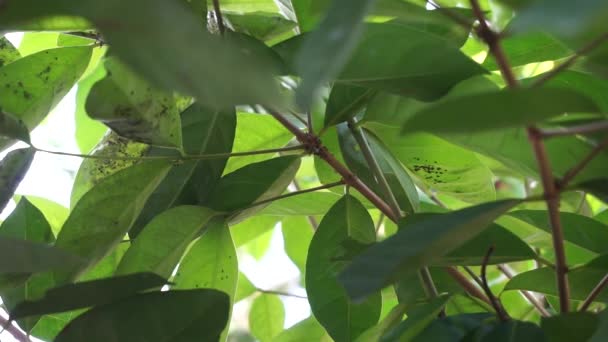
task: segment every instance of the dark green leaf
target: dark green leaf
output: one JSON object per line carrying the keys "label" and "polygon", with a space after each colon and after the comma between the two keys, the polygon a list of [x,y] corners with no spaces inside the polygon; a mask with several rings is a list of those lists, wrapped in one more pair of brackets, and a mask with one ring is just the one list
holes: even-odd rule
{"label": "dark green leaf", "polygon": [[[229,296],[231,308],[236,301],[235,298],[238,278],[239,274],[236,251],[229,228],[224,221],[217,221],[208,228],[200,239],[193,244],[180,262],[179,267],[173,281],[176,284],[171,289],[183,289],[204,288],[215,289],[224,292]],[[225,341],[228,333],[228,326],[222,333],[220,340]]]}
{"label": "dark green leaf", "polygon": [[179,206],[167,210],[159,214],[149,222],[128,249],[117,268],[116,274],[124,274],[140,272],[152,272],[168,279],[191,242],[202,233],[204,229],[216,213],[206,208],[195,206]]}
{"label": "dark green leaf", "polygon": [[581,183],[575,185],[576,188],[580,189],[592,194],[598,198],[608,204],[608,179],[604,178],[597,179],[591,180]]}
{"label": "dark green leaf", "polygon": [[573,312],[550,317],[544,317],[541,321],[541,326],[547,338],[547,342],[559,342],[582,341],[587,341],[594,334],[599,322],[598,316],[587,312]]}
{"label": "dark green leaf", "polygon": [[35,300],[29,300],[18,304],[11,313],[11,318],[15,319],[30,316],[69,311],[77,309],[107,304],[119,301],[132,295],[149,289],[162,287],[166,282],[166,280],[152,273],[138,273],[136,274],[90,281],[66,285],[50,289],[46,292],[42,298]]}
{"label": "dark green leaf", "polygon": [[27,148],[10,151],[0,162],[0,211],[2,211],[10,200],[19,184],[22,180],[27,172],[33,160],[35,153],[35,149]]}
{"label": "dark green leaf", "polygon": [[[16,208],[2,224],[0,228],[0,236],[5,237],[19,239],[42,244],[49,244],[54,242],[55,238],[49,224],[40,210],[33,205],[26,197],[22,197],[19,201]],[[14,308],[20,302],[41,296],[46,289],[53,286],[52,272],[36,274],[31,275],[23,273],[5,275],[2,280],[2,285],[28,277],[27,281],[19,286],[14,288],[10,288],[5,291],[0,292],[0,295],[9,315],[14,315]],[[18,321],[19,325],[27,332],[31,331],[39,318],[26,318]]]}
{"label": "dark green leaf", "polygon": [[0,238],[0,273],[33,273],[73,268],[76,265],[80,265],[82,260],[66,252],[59,248],[52,247],[45,244],[35,243],[25,240],[9,238]]}
{"label": "dark green leaf", "polygon": [[[373,155],[378,163],[401,210],[407,214],[411,214],[419,210],[419,200],[417,191],[414,184],[409,175],[401,164],[382,143],[380,139],[367,130],[363,129],[360,131],[365,135]],[[354,136],[345,124],[341,124],[338,128],[339,141],[341,150],[347,165],[351,170],[378,194],[380,194],[387,200],[386,195],[375,179],[374,173],[370,168]]]}
{"label": "dark green leaf", "polygon": [[[504,200],[479,205],[432,217],[415,223],[399,230],[396,234],[381,242],[374,245],[355,258],[351,264],[340,274],[340,280],[352,298],[362,298],[387,285],[405,272],[414,272],[438,258],[456,249],[488,227],[494,220],[520,202],[516,200]],[[408,224],[406,219],[402,224]]]}
{"label": "dark green leaf", "polygon": [[295,60],[296,70],[304,79],[297,92],[297,102],[302,108],[309,109],[318,88],[325,82],[330,80],[340,72],[349,59],[351,53],[356,47],[363,30],[363,20],[374,4],[375,0],[333,0],[325,17],[314,32],[306,37]]}
{"label": "dark green leaf", "polygon": [[398,339],[400,341],[410,341],[418,335],[436,318],[450,298],[450,296],[441,296],[427,303],[413,307],[407,310],[407,319],[383,336],[382,341],[393,341]]}
{"label": "dark green leaf", "polygon": [[86,112],[92,118],[103,122],[121,136],[143,143],[174,148],[182,150],[181,123],[179,117],[180,109],[177,104],[178,100],[173,94],[160,91],[151,87],[148,83],[135,74],[115,57],[110,57],[105,59],[106,76],[95,84],[91,89],[86,102]]}
{"label": "dark green leaf", "polygon": [[[556,75],[544,83],[544,87],[560,88],[564,88],[573,90],[585,95],[594,101],[599,107],[604,114],[608,111],[608,100],[604,95],[608,90],[608,82],[591,74],[572,70],[565,70]],[[545,76],[541,74],[541,75],[522,81],[525,83],[532,83],[539,78]]]}
{"label": "dark green leaf", "polygon": [[23,141],[29,144],[30,142],[29,132],[28,129],[21,120],[7,113],[2,112],[0,108],[0,137],[19,140]]}
{"label": "dark green leaf", "polygon": [[[39,52],[22,58],[0,68],[0,106],[2,110],[11,114],[24,123],[27,128],[31,130],[36,127],[67,93],[80,77],[88,65],[92,51],[92,47],[66,47]],[[3,140],[2,145],[7,144]]]}
{"label": "dark green leaf", "polygon": [[599,317],[598,327],[595,332],[595,333],[588,342],[600,342],[606,340],[607,337],[608,339],[608,311],[604,310],[599,314],[598,319]]}
{"label": "dark green leaf", "polygon": [[6,37],[0,37],[0,67],[10,63],[20,58],[21,56],[19,52]]}
{"label": "dark green leaf", "polygon": [[144,162],[121,171],[103,180],[81,198],[76,205],[65,223],[57,238],[56,246],[83,258],[87,261],[82,265],[67,272],[55,274],[58,284],[75,279],[105,256],[123,239],[142,208],[145,201],[169,170],[170,164],[164,161],[154,161],[152,162]]}
{"label": "dark green leaf", "polygon": [[484,326],[478,329],[479,333],[475,335],[476,341],[485,342],[503,342],[517,341],[520,342],[542,342],[547,340],[545,334],[541,328],[533,323],[513,320],[510,320],[505,322],[498,322],[490,327]]}
{"label": "dark green leaf", "polygon": [[589,98],[575,91],[561,88],[530,88],[532,89],[513,90],[464,96],[443,101],[429,107],[424,108],[403,124],[404,131],[455,132],[471,132],[501,128],[517,127],[532,124],[568,112],[599,112],[600,110]]}
{"label": "dark green leaf", "polygon": [[405,313],[405,305],[397,305],[390,311],[384,319],[375,326],[371,327],[363,333],[357,338],[357,342],[374,341],[379,341],[382,336],[390,329],[392,329],[396,325],[400,323]]}
{"label": "dark green leaf", "polygon": [[[170,171],[148,200],[142,212],[130,232],[130,237],[136,237],[144,226],[159,213],[177,204],[195,204],[205,199],[221,176],[228,158],[217,158],[217,159],[185,161],[172,167]],[[183,147],[186,154],[197,155],[231,153],[235,133],[236,117],[234,109],[222,111],[209,109],[197,104],[194,104],[181,114]],[[158,148],[153,148],[146,154],[150,156],[165,155],[172,151],[163,150]]]}
{"label": "dark green leaf", "polygon": [[261,209],[261,206],[245,209],[252,204],[260,201],[280,195],[287,187],[292,180],[300,164],[300,158],[293,156],[284,156],[261,162],[248,165],[241,168],[223,177],[218,181],[206,200],[202,203],[215,210],[229,212],[244,209],[237,214],[232,220],[233,221],[244,218]]}
{"label": "dark green leaf", "polygon": [[79,316],[68,324],[55,339],[56,342],[75,342],[79,341],[102,342],[114,341],[118,342],[173,341],[214,341],[218,339],[228,320],[229,304],[228,296],[221,292],[213,290],[184,290],[180,291],[155,292],[133,296],[123,301],[97,307]]}
{"label": "dark green leaf", "polygon": [[255,336],[258,341],[263,342],[273,341],[271,340],[283,331],[285,315],[283,304],[278,296],[267,294],[262,294],[254,300],[249,313],[249,325],[251,333]]}
{"label": "dark green leaf", "polygon": [[482,313],[475,313],[471,314],[462,314],[450,316],[440,319],[436,319],[427,326],[426,329],[417,336],[413,341],[420,342],[432,341],[443,342],[459,341],[466,340],[465,337],[479,327],[486,321],[495,319],[494,314]]}
{"label": "dark green leaf", "polygon": [[349,341],[355,339],[366,330],[377,323],[380,315],[381,305],[381,297],[379,292],[375,293],[363,302],[355,303],[348,298],[347,293],[338,281],[336,276],[343,268],[345,263],[339,259],[343,256],[359,252],[350,245],[359,244],[369,245],[375,241],[375,230],[374,224],[366,209],[352,195],[346,195],[335,204],[324,217],[315,233],[309,247],[306,265],[306,288],[311,309],[316,318],[325,328],[333,339],[337,341]]}
{"label": "dark green leaf", "polygon": [[372,89],[361,87],[348,85],[336,84],[332,89],[326,107],[324,122],[325,127],[332,126],[345,121],[354,117],[358,114],[358,112],[370,99],[376,92]]}

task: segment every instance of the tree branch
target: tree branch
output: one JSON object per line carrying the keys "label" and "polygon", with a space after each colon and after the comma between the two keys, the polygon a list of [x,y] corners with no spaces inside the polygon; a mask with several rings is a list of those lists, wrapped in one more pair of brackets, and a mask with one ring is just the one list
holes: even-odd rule
{"label": "tree branch", "polygon": [[601,152],[604,148],[608,147],[608,138],[601,142],[595,147],[590,152],[586,157],[573,167],[567,171],[565,175],[558,182],[557,187],[560,191],[565,188],[566,188],[569,183]]}
{"label": "tree branch", "polygon": [[30,342],[28,335],[24,333],[21,329],[16,326],[12,324],[13,323],[0,314],[0,326],[4,332],[4,330],[6,331],[14,337],[17,341],[22,342]]}
{"label": "tree branch", "polygon": [[218,25],[218,29],[221,35],[223,35],[225,31],[225,26],[223,20],[223,18],[221,12],[220,4],[219,0],[213,0],[213,4],[215,17]]}
{"label": "tree branch", "polygon": [[600,121],[582,125],[567,127],[563,127],[548,129],[539,129],[541,136],[546,139],[547,138],[572,135],[593,133],[608,130],[608,121]]}
{"label": "tree branch", "polygon": [[491,304],[500,320],[505,321],[509,320],[510,318],[500,302],[493,294],[487,280],[486,270],[491,256],[494,250],[494,246],[491,246],[488,250],[482,262],[481,269],[481,274],[480,278],[483,286],[482,287],[487,296],[490,300]]}
{"label": "tree branch", "polygon": [[581,306],[579,311],[586,311],[593,302],[595,299],[608,284],[608,274],[607,273],[602,279],[595,287],[586,298]]}
{"label": "tree branch", "polygon": [[491,305],[490,300],[486,297],[484,293],[472,283],[461,273],[457,269],[453,267],[446,267],[447,272],[451,275],[454,280],[456,281],[464,288],[465,292],[472,296],[477,298],[489,305]]}
{"label": "tree branch", "polygon": [[541,75],[536,81],[532,83],[532,86],[535,87],[541,86],[548,81],[560,73],[564,71],[574,64],[579,58],[587,54],[599,46],[608,39],[608,33],[604,33],[598,37],[593,40],[589,43],[578,50],[573,55],[553,69]]}

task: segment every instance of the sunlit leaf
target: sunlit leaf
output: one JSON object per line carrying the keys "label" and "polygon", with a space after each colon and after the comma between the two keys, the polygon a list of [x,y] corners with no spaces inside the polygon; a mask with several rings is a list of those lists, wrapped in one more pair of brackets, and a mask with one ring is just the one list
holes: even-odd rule
{"label": "sunlit leaf", "polygon": [[267,294],[262,294],[255,299],[249,313],[249,324],[251,332],[259,342],[265,342],[272,341],[283,329],[285,314],[283,303],[281,301],[278,296]]}

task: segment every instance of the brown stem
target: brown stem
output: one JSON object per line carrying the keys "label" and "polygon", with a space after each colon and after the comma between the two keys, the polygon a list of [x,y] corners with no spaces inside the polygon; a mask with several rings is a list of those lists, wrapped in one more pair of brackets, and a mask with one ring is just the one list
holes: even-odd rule
{"label": "brown stem", "polygon": [[576,126],[568,127],[562,127],[550,129],[539,129],[540,133],[543,138],[548,138],[560,136],[564,136],[582,134],[586,134],[608,130],[608,121],[600,121]]}
{"label": "brown stem", "polygon": [[536,81],[532,83],[532,87],[537,87],[542,85],[560,73],[567,69],[571,66],[581,57],[587,54],[600,45],[605,41],[608,40],[608,33],[604,33],[587,44],[578,50],[573,55],[556,67],[550,71],[541,75]]}
{"label": "brown stem", "polygon": [[608,284],[608,274],[602,278],[602,279],[595,287],[586,298],[581,306],[579,311],[586,311],[595,299]]}
{"label": "brown stem", "polygon": [[483,284],[480,278],[475,274],[471,268],[467,266],[463,266],[463,268],[466,272],[480,288],[483,288]]}
{"label": "brown stem", "polygon": [[0,315],[0,327],[1,329],[6,331],[13,336],[14,339],[20,342],[29,342],[30,340],[27,334],[26,334],[20,329],[14,325],[13,326],[12,322]]}
{"label": "brown stem", "polygon": [[220,4],[219,0],[213,0],[213,4],[215,17],[218,25],[219,32],[223,35],[225,31],[225,26],[223,20],[223,18],[221,12]]}
{"label": "brown stem", "polygon": [[568,269],[566,259],[564,243],[564,235],[561,223],[559,209],[559,192],[551,170],[550,163],[545,146],[537,129],[529,126],[528,131],[529,139],[532,145],[538,163],[541,180],[543,184],[545,199],[547,204],[550,224],[552,229],[552,234],[553,246],[556,258],[556,278],[560,304],[560,309],[563,314],[569,311],[569,304],[570,292],[567,275]]}
{"label": "brown stem", "polygon": [[490,300],[491,304],[500,320],[505,321],[510,319],[508,315],[502,306],[499,300],[493,294],[487,280],[486,270],[491,256],[494,250],[494,246],[491,246],[484,257],[481,267],[481,275],[482,287],[487,296]]}
{"label": "brown stem", "polygon": [[[520,292],[536,309],[543,317],[549,317],[550,314],[545,308],[541,301],[533,294],[527,291],[521,290]],[[505,264],[500,264],[496,266],[508,279],[512,279],[514,277],[514,273],[512,269]]]}
{"label": "brown stem", "polygon": [[566,172],[566,173],[558,183],[558,190],[562,190],[596,157],[604,148],[608,147],[608,138],[607,138],[594,147],[586,157],[573,167]]}
{"label": "brown stem", "polygon": [[470,295],[479,299],[489,305],[491,305],[490,301],[483,292],[472,283],[461,273],[457,269],[453,267],[446,267],[446,270],[451,277],[463,287],[465,291]]}

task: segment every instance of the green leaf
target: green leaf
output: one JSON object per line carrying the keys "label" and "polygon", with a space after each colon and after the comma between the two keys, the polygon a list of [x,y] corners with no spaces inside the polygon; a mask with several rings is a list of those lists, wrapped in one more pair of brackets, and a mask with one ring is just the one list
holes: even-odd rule
{"label": "green leaf", "polygon": [[518,33],[529,31],[539,31],[539,30],[564,36],[571,37],[588,30],[601,30],[606,28],[606,22],[603,20],[608,13],[608,4],[600,0],[582,0],[575,2],[564,0],[541,0],[532,2],[527,6],[523,7],[511,23],[509,28],[511,32]]}
{"label": "green leaf", "polygon": [[595,332],[595,334],[591,337],[590,342],[600,342],[604,340],[608,337],[608,311],[605,310],[600,313],[598,317],[599,317],[598,327]]}
{"label": "green leaf", "polygon": [[604,178],[596,179],[587,181],[575,185],[576,188],[581,189],[587,192],[592,194],[606,203],[608,203],[608,179]]}
{"label": "green leaf", "polygon": [[440,132],[450,133],[455,132],[471,132],[528,125],[568,112],[599,112],[600,110],[589,98],[575,91],[561,88],[533,88],[529,89],[509,90],[497,92],[464,96],[443,101],[425,108],[418,112],[403,124],[403,131],[417,131]]}
{"label": "green leaf", "polygon": [[[409,175],[401,164],[391,153],[378,137],[365,129],[361,129],[362,134],[366,137],[372,153],[378,163],[401,210],[407,214],[411,214],[419,210],[419,200],[417,191],[413,182]],[[387,195],[383,192],[381,187],[376,180],[373,172],[370,168],[354,136],[346,125],[343,124],[337,127],[339,139],[340,147],[346,163],[351,170],[378,194],[387,201]]]}
{"label": "green leaf", "polygon": [[21,120],[7,113],[2,112],[0,108],[0,138],[16,139],[30,144],[30,140],[28,128],[24,124]]}
{"label": "green leaf", "polygon": [[32,148],[24,148],[11,151],[0,161],[0,211],[4,210],[4,209],[27,172],[34,158],[35,152]]}
{"label": "green leaf", "polygon": [[87,260],[84,264],[67,272],[54,274],[58,284],[75,279],[105,256],[123,239],[142,208],[145,201],[154,189],[168,172],[171,165],[164,161],[155,161],[153,162],[144,162],[121,171],[103,180],[81,198],[73,209],[57,238],[56,246],[81,257]]}
{"label": "green leaf", "polygon": [[418,335],[414,340],[419,342],[430,341],[460,341],[467,337],[486,321],[495,319],[494,315],[486,313],[473,313],[471,314],[459,314],[435,320],[428,325],[425,330]]}
{"label": "green leaf", "polygon": [[69,47],[42,51],[15,61],[0,68],[0,105],[4,111],[10,113],[23,122],[28,129],[34,129],[67,93],[80,77],[88,65],[92,51],[92,47]]}
{"label": "green leaf", "polygon": [[42,298],[34,300],[30,300],[19,303],[11,313],[11,318],[14,319],[37,315],[62,312],[117,302],[132,295],[149,289],[162,287],[166,282],[166,280],[152,273],[139,273],[118,277],[108,278],[66,285],[49,289]]}
{"label": "green leaf", "polygon": [[312,316],[304,320],[285,330],[273,339],[273,342],[303,342],[312,341],[327,342],[332,341],[323,328]]}
{"label": "green leaf", "polygon": [[230,227],[231,233],[236,247],[240,247],[273,229],[281,218],[279,217],[259,215],[255,215],[247,218],[239,223],[235,224]]}
{"label": "green leaf", "polygon": [[598,325],[599,321],[598,316],[587,312],[573,312],[569,313],[561,314],[559,316],[543,317],[541,321],[541,327],[545,334],[548,342],[588,341],[594,333]]}
{"label": "green leaf", "polygon": [[283,331],[285,315],[285,310],[282,302],[277,295],[262,294],[253,301],[249,314],[249,325],[251,333],[258,341],[263,342],[272,341],[277,335]]}
{"label": "green leaf", "polygon": [[389,341],[398,340],[403,342],[412,340],[426,328],[439,314],[450,298],[450,296],[440,296],[427,303],[413,307],[407,310],[407,319],[383,336],[382,341]]}
{"label": "green leaf", "polygon": [[86,102],[86,112],[92,118],[103,122],[121,136],[140,142],[160,146],[182,149],[181,122],[179,118],[179,109],[174,95],[153,88],[145,81],[136,75],[116,58],[105,58],[106,76],[95,84],[91,89]]}
{"label": "green leaf", "polygon": [[206,200],[202,204],[207,206],[214,210],[226,212],[240,211],[230,221],[237,222],[261,209],[262,206],[258,206],[247,209],[251,204],[280,195],[287,187],[294,177],[300,165],[300,158],[296,156],[284,156],[245,166],[223,177],[218,181]]}
{"label": "green leaf", "polygon": [[324,122],[324,127],[332,126],[350,119],[356,116],[361,109],[371,98],[376,92],[372,89],[350,85],[336,84],[332,89],[330,93],[326,108]]}
{"label": "green leaf", "polygon": [[109,158],[86,158],[82,163],[79,168],[75,178],[70,200],[70,204],[73,209],[83,195],[106,178],[124,169],[136,164],[136,160],[122,160],[112,159],[112,157],[122,157],[133,158],[143,156],[150,146],[135,142],[121,137],[112,131],[108,131],[103,140],[99,142],[91,154],[95,156],[105,156]]}
{"label": "green leaf", "polygon": [[[260,40],[265,41],[272,39],[294,29],[298,25],[294,22],[286,19],[278,13],[261,12],[257,12],[252,12],[244,15],[233,13],[225,13],[224,17],[232,26],[236,31],[245,33]],[[224,9],[225,4],[222,2],[222,9]]]}
{"label": "green leaf", "polygon": [[374,326],[367,330],[357,338],[357,341],[363,342],[368,341],[379,341],[386,331],[393,328],[396,325],[400,323],[405,313],[405,306],[401,305],[396,305],[378,325]]}
{"label": "green leaf", "polygon": [[296,69],[304,80],[298,89],[296,96],[298,105],[308,110],[316,94],[317,89],[325,82],[330,80],[339,73],[347,62],[352,52],[355,48],[364,28],[363,20],[374,4],[375,0],[334,0],[331,4],[326,13],[325,17],[314,32],[306,37],[295,60]]}
{"label": "green leaf", "polygon": [[122,341],[141,342],[154,340],[165,341],[193,341],[198,340],[213,341],[218,339],[228,320],[229,300],[226,294],[215,290],[184,290],[180,291],[155,292],[133,296],[123,301],[97,307],[79,316],[68,324],[55,339],[56,342],[73,342],[86,340],[92,342]]}
{"label": "green leaf", "polygon": [[[583,301],[608,272],[608,258],[603,255],[582,266],[578,266],[570,271],[568,274],[570,289],[570,299]],[[547,294],[553,296],[558,296],[558,292],[556,287],[555,274],[554,269],[545,267],[521,273],[512,278],[505,286],[505,291],[522,289]],[[608,302],[608,293],[602,291],[595,300],[599,302]]]}
{"label": "green leaf", "polygon": [[[596,105],[598,105],[603,113],[608,112],[608,99],[602,95],[608,90],[608,83],[606,80],[599,78],[592,74],[571,70],[566,70],[559,73],[544,83],[545,87],[570,89],[586,96],[594,101]],[[526,83],[532,83],[545,75],[541,74],[539,76],[527,79],[522,82]]]}
{"label": "green leaf", "polygon": [[[40,210],[33,205],[26,197],[22,197],[19,201],[15,209],[0,226],[0,236],[5,237],[24,240],[42,244],[50,244],[56,240],[49,224]],[[6,275],[7,279],[2,280],[3,285],[6,281],[12,281],[21,278],[30,276],[22,285],[0,292],[0,295],[9,315],[14,315],[15,306],[22,301],[31,299],[41,295],[47,289],[53,285],[52,273],[30,274],[19,273],[14,275]],[[23,329],[28,332],[32,329],[38,320],[38,318],[30,318],[17,321]]]}
{"label": "green leaf", "polygon": [[[185,161],[172,167],[170,171],[150,197],[138,219],[130,232],[130,237],[136,237],[144,226],[160,212],[178,204],[196,204],[206,199],[216,182],[220,179],[228,158],[217,158],[217,159]],[[236,117],[234,109],[222,111],[209,109],[197,104],[194,104],[181,114],[182,127],[183,147],[186,154],[197,155],[227,153],[231,152],[235,133]],[[166,155],[170,152],[178,153],[157,148],[153,148],[146,154],[150,156]]]}
{"label": "green leaf", "polygon": [[[175,284],[171,289],[183,289],[204,288],[215,289],[226,293],[230,298],[230,306],[236,303],[235,299],[237,284],[239,273],[236,251],[229,228],[224,221],[211,224],[202,237],[192,245],[181,261],[173,280]],[[225,341],[228,333],[228,326],[222,333],[221,341]]]}
{"label": "green leaf", "polygon": [[93,28],[92,24],[83,18],[71,16],[44,16],[44,17],[26,21],[27,22],[3,26],[2,27],[7,29],[7,31],[33,31],[37,32],[44,31],[59,31],[63,32],[68,31],[80,31],[89,30]]}
{"label": "green leaf", "polygon": [[[265,149],[278,148],[284,147],[293,137],[291,133],[271,116],[266,115],[238,112],[237,117],[237,126],[235,134],[232,152],[242,152]],[[265,154],[263,155],[257,155],[236,157],[230,158],[224,170],[224,174],[229,173],[246,165],[257,162],[273,158],[272,154]]]}
{"label": "green leaf", "polygon": [[348,298],[347,293],[338,281],[336,275],[343,269],[345,262],[340,259],[358,252],[354,245],[369,245],[375,241],[375,229],[374,224],[369,214],[359,201],[350,195],[346,195],[333,206],[324,217],[314,235],[309,247],[306,265],[306,287],[312,312],[317,319],[325,328],[331,337],[337,341],[347,341],[355,339],[366,330],[377,323],[380,315],[381,305],[381,297],[379,291],[363,302],[355,303]]}
{"label": "green leaf", "polygon": [[[594,219],[585,216],[572,213],[561,212],[560,217],[563,227],[565,240],[585,249],[595,253],[600,254],[608,252],[608,226]],[[552,231],[547,210],[519,210],[509,213],[509,216],[513,217],[526,223],[537,229],[539,229],[551,234]],[[531,236],[538,235],[533,232],[526,232],[526,234]]]}
{"label": "green leaf", "polygon": [[[458,49],[433,35],[421,31],[415,27],[395,21],[384,23],[365,24],[366,30],[357,48],[343,70],[336,78],[336,82],[363,86],[387,91],[398,94],[410,96],[425,101],[434,100],[446,94],[451,87],[463,80],[486,72],[484,69],[461,53]],[[287,62],[291,61],[294,49],[297,49],[304,35],[300,35],[274,47]],[[406,55],[409,63],[402,63]],[[383,56],[378,55],[377,51],[383,51]]]}
{"label": "green leaf", "polygon": [[0,274],[11,273],[31,273],[44,272],[53,270],[68,269],[80,264],[82,260],[66,252],[59,248],[52,247],[45,244],[36,243],[25,240],[1,237],[0,240]]}
{"label": "green leaf", "polygon": [[481,162],[475,154],[469,151],[430,134],[422,133],[409,134],[404,136],[399,133],[399,129],[387,127],[373,123],[365,125],[378,136],[382,137],[382,141],[397,158],[405,166],[426,186],[443,194],[448,195],[469,203],[479,203],[496,200],[493,178],[494,176],[489,168]]}
{"label": "green leaf", "polygon": [[305,283],[306,265],[309,247],[314,234],[314,231],[308,218],[303,216],[293,216],[284,218],[281,223],[283,239],[284,239],[284,248],[287,255],[293,263],[297,266],[300,271],[300,275]]}
{"label": "green leaf", "polygon": [[328,191],[317,191],[310,193],[304,193],[299,195],[277,200],[272,203],[261,211],[259,215],[284,216],[309,216],[324,215],[341,197],[339,194]]}
{"label": "green leaf", "polygon": [[75,118],[76,128],[75,137],[79,148],[82,153],[88,153],[97,145],[104,135],[108,128],[100,122],[99,122],[90,118],[87,113],[85,107],[88,96],[94,84],[105,76],[104,66],[100,63],[93,71],[93,72],[79,82],[78,85],[76,95],[76,107]]}
{"label": "green leaf", "polygon": [[235,12],[245,13],[256,12],[271,12],[273,13],[278,11],[277,5],[271,0],[224,0],[221,4],[222,11]]}
{"label": "green leaf", "polygon": [[487,228],[493,221],[520,202],[516,200],[503,200],[483,204],[432,217],[407,226],[407,219],[403,221],[399,225],[406,225],[394,235],[379,243],[372,246],[356,257],[353,262],[338,276],[351,298],[362,298],[384,287],[404,273],[416,271],[440,257],[461,246]]}
{"label": "green leaf", "polygon": [[497,342],[503,341],[507,342],[514,341],[529,342],[546,341],[546,335],[540,327],[533,323],[513,320],[510,320],[505,322],[499,322],[491,326],[492,327],[484,326],[480,327],[475,337],[480,341],[499,341]]}
{"label": "green leaf", "polygon": [[21,55],[19,52],[6,37],[0,37],[0,67],[15,61],[21,57]]}
{"label": "green leaf", "polygon": [[195,206],[179,206],[167,210],[159,214],[151,220],[133,242],[122,259],[116,270],[116,274],[124,274],[142,272],[152,272],[165,278],[169,278],[187,248],[194,239],[201,234],[212,218],[218,214],[206,208]]}
{"label": "green leaf", "polygon": [[[565,44],[549,34],[542,32],[533,32],[533,33],[522,35],[509,36],[505,39],[501,40],[502,47],[512,67],[519,66],[535,62],[540,62],[560,59],[572,55],[573,51]],[[492,54],[488,54],[482,65],[491,70],[497,70],[499,68]]]}
{"label": "green leaf", "polygon": [[234,296],[234,303],[237,303],[242,300],[250,296],[256,292],[256,288],[246,276],[246,275],[239,271],[238,276],[238,280],[236,290]]}

